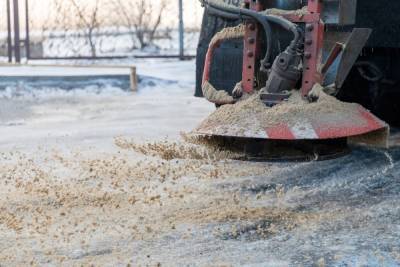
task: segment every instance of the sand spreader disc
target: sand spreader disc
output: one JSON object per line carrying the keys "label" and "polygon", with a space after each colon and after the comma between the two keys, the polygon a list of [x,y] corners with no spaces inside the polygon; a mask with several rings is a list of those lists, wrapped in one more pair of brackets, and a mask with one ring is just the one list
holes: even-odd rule
{"label": "sand spreader disc", "polygon": [[257,98],[249,99],[236,104],[223,106],[212,114],[196,129],[191,133],[200,137],[213,137],[224,138],[230,142],[247,144],[242,147],[248,151],[248,147],[259,147],[258,151],[259,155],[267,157],[296,158],[300,155],[291,155],[292,151],[287,148],[293,148],[297,151],[307,150],[306,157],[310,157],[310,154],[319,153],[323,156],[341,155],[347,150],[347,140],[356,141],[382,147],[388,146],[389,126],[360,105],[341,102],[329,96],[325,96],[325,98],[316,103],[301,103],[293,99],[287,103],[270,108],[265,108],[261,106]]}
{"label": "sand spreader disc", "polygon": [[[311,118],[306,118],[299,116],[297,124],[289,124],[284,122],[271,126],[267,126],[262,130],[253,131],[251,128],[245,129],[239,128],[234,125],[225,124],[219,121],[209,121],[205,124],[200,125],[193,133],[200,135],[234,137],[279,140],[312,140],[335,139],[353,137],[364,135],[372,132],[386,130],[388,125],[360,106],[358,110],[354,110],[354,114],[342,114],[342,117],[335,114],[331,116],[323,113]],[[256,125],[262,123],[253,118]]]}

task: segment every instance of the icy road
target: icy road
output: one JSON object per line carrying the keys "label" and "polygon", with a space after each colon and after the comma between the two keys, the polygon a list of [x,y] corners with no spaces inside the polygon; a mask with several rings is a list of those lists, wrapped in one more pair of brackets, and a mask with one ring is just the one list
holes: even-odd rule
{"label": "icy road", "polygon": [[109,84],[88,86],[67,91],[54,87],[35,88],[27,87],[22,83],[7,86],[0,94],[0,266],[300,266],[400,266],[400,151],[394,135],[391,149],[387,151],[358,147],[353,147],[353,153],[342,158],[323,162],[283,163],[255,163],[230,160],[179,141],[181,131],[190,131],[214,109],[205,100],[192,97],[194,84],[194,62],[147,61],[137,63],[141,77],[140,92],[133,94]]}

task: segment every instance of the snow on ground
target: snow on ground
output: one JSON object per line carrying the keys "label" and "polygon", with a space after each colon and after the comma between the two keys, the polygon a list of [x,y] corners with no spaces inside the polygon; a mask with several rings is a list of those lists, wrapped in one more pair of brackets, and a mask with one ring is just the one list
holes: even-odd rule
{"label": "snow on ground", "polygon": [[40,266],[278,266],[400,266],[400,211],[398,203],[400,192],[400,148],[395,144],[389,151],[354,147],[353,153],[342,158],[323,162],[239,162],[201,147],[170,140],[179,140],[180,132],[191,130],[215,108],[203,99],[194,98],[194,61],[185,62],[150,60],[135,63],[142,78],[139,93],[132,93],[107,84],[64,91],[57,87],[27,88],[20,82],[0,94],[0,265],[11,266],[35,265]]}
{"label": "snow on ground", "polygon": [[[3,137],[0,143],[10,145],[23,141],[17,138],[32,140],[36,136],[47,143],[50,136],[56,137],[70,136],[63,141],[74,138],[79,139],[86,135],[101,137],[106,136],[111,139],[117,135],[124,135],[142,137],[178,136],[180,131],[189,130],[193,127],[212,110],[212,106],[208,105],[203,99],[194,98],[194,62],[190,61],[179,63],[159,60],[158,62],[151,61],[136,64],[141,78],[139,93],[133,93],[105,84],[100,87],[92,86],[66,91],[51,87],[38,88],[34,91],[28,88],[24,88],[24,84],[18,84],[14,87],[10,86],[0,93],[1,110],[0,117],[0,122],[4,127],[0,130]],[[73,68],[65,67],[61,68],[43,67],[7,67],[0,68],[4,76],[22,75],[26,74],[36,76],[40,73],[42,76],[65,75],[69,76],[80,75],[109,74],[129,74],[129,69],[123,68]],[[10,100],[10,95],[20,95]],[[13,142],[6,137],[12,138]]]}
{"label": "snow on ground", "polygon": [[130,71],[129,67],[121,67],[117,66],[112,68],[100,67],[89,67],[81,66],[83,67],[75,66],[63,66],[61,67],[45,65],[46,66],[36,65],[7,65],[0,67],[1,71],[1,76],[12,77],[20,76],[27,77],[48,76],[46,77],[61,76],[90,76],[113,75],[129,75]]}
{"label": "snow on ground", "polygon": [[[132,59],[123,59],[119,60],[99,61],[90,64],[86,61],[73,60],[69,61],[64,60],[60,61],[36,61],[31,65],[0,65],[0,76],[10,77],[21,76],[27,77],[46,76],[90,76],[113,75],[129,75],[130,71],[129,67],[136,67],[138,75],[161,79],[165,80],[192,83],[191,86],[194,86],[193,82],[195,78],[195,65],[194,61],[181,61],[178,65],[176,60],[165,60],[155,59],[137,60],[132,63]],[[48,63],[54,63],[54,66]]]}

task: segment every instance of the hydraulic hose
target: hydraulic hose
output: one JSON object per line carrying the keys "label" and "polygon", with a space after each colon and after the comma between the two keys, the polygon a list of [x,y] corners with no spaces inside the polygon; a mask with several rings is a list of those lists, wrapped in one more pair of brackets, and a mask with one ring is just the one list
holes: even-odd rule
{"label": "hydraulic hose", "polygon": [[267,15],[261,12],[257,12],[252,10],[241,8],[219,2],[218,0],[201,0],[202,4],[208,7],[215,14],[230,19],[239,18],[253,18],[262,25],[265,31],[267,42],[267,50],[265,58],[262,61],[262,66],[269,67],[269,61],[271,56],[272,50],[272,31],[271,27],[269,23],[272,22],[293,33],[294,38],[289,47],[291,49],[295,51],[300,40],[301,36],[300,30],[297,25],[281,17],[272,15]]}
{"label": "hydraulic hose", "polygon": [[252,10],[251,14],[246,12],[242,12],[242,10],[247,11],[251,10],[242,9],[231,6],[224,4],[219,4],[212,1],[206,0],[201,0],[203,4],[207,6],[209,11],[213,12],[215,15],[230,19],[254,19],[263,26],[265,33],[267,48],[266,54],[264,58],[261,62],[261,66],[262,70],[266,69],[270,67],[270,63],[269,63],[272,53],[272,29],[268,21],[263,17],[265,16],[253,11]]}
{"label": "hydraulic hose", "polygon": [[[228,20],[236,20],[240,19],[239,15],[226,12],[215,9],[210,7],[207,9],[210,15],[215,15],[213,16],[221,17]],[[243,16],[241,17],[247,19],[251,17]]]}
{"label": "hydraulic hose", "polygon": [[[250,17],[256,20],[264,26],[266,26],[265,21],[274,23],[278,25],[287,30],[292,32],[294,36],[293,42],[297,44],[301,36],[297,25],[293,23],[288,20],[276,15],[268,15],[262,12],[257,12],[252,10],[241,8],[236,7],[231,5],[225,4],[217,0],[202,0],[204,4],[209,6],[223,11],[229,13],[237,14],[240,18],[243,15]],[[292,46],[295,47],[295,45]]]}

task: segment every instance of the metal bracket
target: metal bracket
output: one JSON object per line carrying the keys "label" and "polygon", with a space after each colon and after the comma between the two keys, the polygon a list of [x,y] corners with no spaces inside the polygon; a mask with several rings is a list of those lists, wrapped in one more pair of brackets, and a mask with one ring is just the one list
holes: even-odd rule
{"label": "metal bracket", "polygon": [[[242,84],[243,90],[247,93],[251,93],[254,89],[254,81],[256,65],[257,60],[260,50],[259,32],[259,28],[258,24],[254,21],[248,21],[246,24],[246,29],[244,39],[243,61],[242,74]],[[257,11],[261,11],[262,7],[260,1],[246,0],[245,3],[247,7],[253,10]]]}
{"label": "metal bracket", "polygon": [[361,52],[368,40],[372,32],[372,30],[368,28],[355,28],[344,46],[344,48],[337,72],[335,84],[337,88],[341,88],[343,85],[351,70],[358,58]]}
{"label": "metal bracket", "polygon": [[321,68],[320,73],[324,76],[335,61],[338,57],[345,47],[344,43],[336,42],[328,57],[325,62]]}

